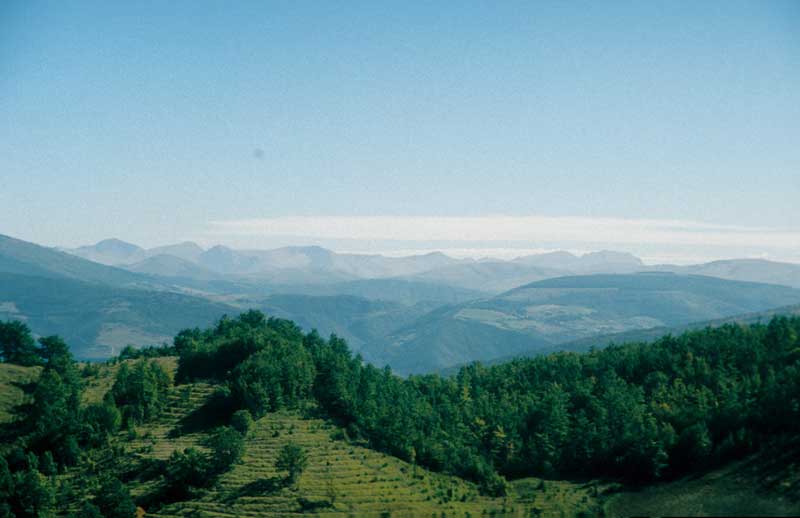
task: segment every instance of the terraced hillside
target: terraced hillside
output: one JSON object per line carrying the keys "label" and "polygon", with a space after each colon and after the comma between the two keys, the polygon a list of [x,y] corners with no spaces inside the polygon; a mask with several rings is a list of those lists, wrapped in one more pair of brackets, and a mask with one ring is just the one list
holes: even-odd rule
{"label": "terraced hillside", "polygon": [[[775,450],[782,453],[772,458],[756,455],[701,475],[645,488],[641,491],[608,492],[613,483],[592,481],[581,484],[565,481],[528,478],[511,482],[508,496],[500,498],[481,497],[475,485],[458,478],[431,472],[349,441],[345,432],[329,422],[312,416],[316,408],[271,413],[256,421],[246,437],[246,451],[243,460],[211,487],[188,500],[157,507],[147,505],[148,496],[158,491],[160,478],[143,475],[142,468],[156,460],[166,460],[173,451],[192,447],[207,452],[204,441],[215,424],[208,411],[220,386],[207,383],[194,383],[170,387],[167,409],[156,421],[116,435],[107,449],[88,451],[80,465],[54,477],[62,514],[74,511],[96,492],[97,485],[79,483],[109,472],[123,479],[148,516],[167,518],[188,517],[292,517],[304,515],[326,516],[407,517],[425,516],[470,517],[589,516],[604,512],[606,516],[682,514],[686,515],[727,514],[759,514],[782,515],[796,511],[800,487],[797,465],[800,444],[791,443]],[[21,387],[35,380],[39,369],[0,364],[0,413],[9,421],[14,406],[27,400]],[[284,474],[274,468],[280,449],[291,442],[307,450],[309,463],[295,487],[285,484]],[[120,364],[99,366],[85,378],[84,402],[99,402],[112,383]],[[174,373],[175,358],[158,358],[159,363]]]}
{"label": "terraced hillside", "polygon": [[[335,426],[320,419],[304,417],[299,411],[271,413],[257,421],[246,438],[246,452],[242,462],[222,477],[216,486],[197,499],[172,504],[147,516],[239,516],[262,517],[292,516],[312,512],[324,516],[350,515],[355,516],[527,516],[540,511],[545,516],[574,516],[597,505],[590,497],[591,489],[566,482],[542,482],[530,479],[515,485],[520,490],[503,499],[481,497],[475,486],[458,478],[434,473],[344,440],[345,434]],[[156,422],[139,428],[134,440],[121,433],[117,442],[137,458],[167,459],[174,450],[194,447],[202,450],[203,431],[176,436],[176,432],[211,396],[216,388],[212,384],[194,383],[173,388],[168,411]],[[309,464],[295,488],[284,486],[282,474],[275,469],[275,461],[281,448],[291,441],[308,451]],[[141,496],[153,488],[151,483],[131,486],[134,496]]]}
{"label": "terraced hillside", "polygon": [[[282,412],[267,416],[259,421],[247,440],[247,451],[243,463],[224,476],[217,487],[199,499],[171,505],[160,512],[158,516],[183,516],[200,511],[207,516],[244,516],[261,517],[286,516],[314,510],[321,515],[330,516],[345,514],[360,516],[479,516],[489,515],[530,516],[535,508],[546,514],[571,516],[589,508],[589,490],[562,483],[523,503],[516,494],[506,499],[494,499],[480,496],[475,486],[460,479],[432,473],[383,454],[333,438],[341,433],[333,426],[317,419],[306,419],[295,413]],[[309,452],[309,465],[295,487],[285,487],[282,482],[284,476],[273,467],[281,447],[291,442],[301,446]]]}
{"label": "terraced hillside", "polygon": [[[473,517],[490,516],[576,516],[582,512],[594,513],[600,507],[593,484],[582,486],[568,482],[527,479],[513,483],[509,495],[503,499],[480,496],[476,485],[459,478],[431,472],[347,440],[344,430],[322,419],[311,417],[315,409],[307,406],[303,411],[284,411],[268,414],[255,422],[247,436],[244,458],[213,487],[191,500],[169,504],[159,509],[149,509],[143,504],[147,516],[162,517],[204,516],[209,517],[281,517],[307,515],[384,517],[423,516]],[[76,511],[82,501],[93,497],[94,486],[76,487],[78,478],[106,472],[124,478],[135,499],[146,503],[148,495],[157,490],[160,479],[140,476],[137,472],[151,459],[166,460],[173,451],[191,447],[208,452],[203,443],[215,423],[202,421],[202,416],[219,386],[207,383],[191,383],[170,388],[167,410],[155,421],[115,435],[109,448],[90,452],[80,465],[56,477],[62,487],[71,486],[68,502],[64,502],[63,512]],[[309,464],[294,488],[284,484],[284,474],[276,470],[275,461],[281,448],[289,442],[302,446],[308,454]],[[92,375],[85,377],[84,402],[98,402],[110,387],[119,365],[102,364]],[[4,385],[33,381],[38,370],[0,364]],[[0,398],[0,413],[10,416],[10,411],[24,396]],[[158,358],[159,362],[171,372],[175,369],[175,358]]]}

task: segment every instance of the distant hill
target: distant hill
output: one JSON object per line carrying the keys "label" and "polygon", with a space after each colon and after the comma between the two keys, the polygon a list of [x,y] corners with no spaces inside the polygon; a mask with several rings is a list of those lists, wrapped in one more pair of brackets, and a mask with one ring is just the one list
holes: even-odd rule
{"label": "distant hill", "polygon": [[[326,272],[326,280],[342,280],[368,278],[387,278],[414,274],[444,266],[462,262],[438,252],[404,257],[388,257],[380,255],[337,253],[318,246],[296,246],[265,250],[237,250],[219,245],[205,250],[195,243],[189,242],[146,249],[115,239],[108,239],[92,245],[66,250],[70,253],[105,265],[130,266],[155,256],[170,255],[196,264],[216,273],[235,276],[253,276],[277,280],[282,276],[298,277],[302,271],[318,279]],[[169,276],[170,272],[168,267],[163,274]]]}
{"label": "distant hill", "polygon": [[224,314],[234,315],[239,312],[236,308],[202,298],[155,290],[128,289],[67,279],[0,273],[0,320],[17,319],[26,322],[37,335],[57,334],[63,337],[78,357],[106,358],[129,343],[138,346],[158,344],[169,340],[181,329],[210,324]]}
{"label": "distant hill", "polygon": [[589,253],[579,256],[566,252],[555,252],[521,257],[514,260],[514,263],[553,269],[575,273],[630,273],[642,270],[646,267],[640,259],[631,254],[627,253],[603,250]]}
{"label": "distant hill", "polygon": [[148,256],[169,255],[177,257],[186,261],[197,262],[204,249],[195,243],[186,241],[182,243],[152,248],[146,251]]}
{"label": "distant hill", "polygon": [[165,254],[161,254],[146,258],[141,261],[125,266],[128,271],[165,277],[172,277],[205,280],[223,279],[224,276],[211,271],[200,266],[193,262],[186,260],[174,255]]}
{"label": "distant hill", "polygon": [[107,265],[121,265],[128,264],[142,260],[147,256],[146,251],[142,248],[138,246],[115,238],[111,238],[99,242],[93,245],[83,246],[73,250],[69,250],[70,253],[91,261]]}
{"label": "distant hill", "polygon": [[625,252],[604,250],[578,255],[564,251],[560,251],[524,256],[508,261],[493,259],[457,259],[438,252],[400,257],[392,257],[376,254],[339,253],[317,246],[293,246],[264,250],[240,250],[218,245],[206,250],[192,241],[148,249],[116,239],[107,239],[96,244],[65,251],[102,264],[118,266],[155,275],[174,277],[176,263],[163,260],[143,262],[158,256],[172,256],[199,266],[200,270],[184,268],[180,276],[204,280],[212,272],[231,280],[289,285],[325,284],[359,280],[390,279],[434,283],[483,292],[500,293],[535,281],[565,276],[603,273],[622,274],[648,271],[703,275],[727,279],[777,284],[800,288],[800,264],[782,263],[759,259],[731,259],[693,265],[645,265],[640,258]]}
{"label": "distant hill", "polygon": [[0,272],[52,278],[63,278],[80,280],[85,282],[109,284],[115,286],[152,285],[152,281],[143,276],[121,269],[104,265],[63,252],[6,236],[0,234]]}
{"label": "distant hill", "polygon": [[390,335],[379,356],[401,373],[422,372],[477,360],[486,360],[529,352],[550,351],[562,344],[593,336],[629,331],[679,325],[702,320],[709,320],[800,303],[800,290],[781,286],[725,280],[710,277],[664,273],[572,276],[535,282],[494,297],[438,309]]}
{"label": "distant hill", "polygon": [[592,347],[603,347],[612,343],[619,344],[623,343],[651,341],[668,334],[677,335],[686,331],[701,329],[708,327],[718,327],[722,325],[731,323],[744,324],[766,323],[773,317],[777,315],[800,315],[800,305],[790,305],[767,310],[734,315],[734,316],[703,321],[697,321],[675,326],[663,326],[647,329],[640,329],[616,333],[588,337],[562,344],[563,350],[584,351]]}
{"label": "distant hill", "polygon": [[749,281],[783,285],[800,288],[800,264],[783,263],[759,259],[735,259],[716,261],[702,264],[678,267],[668,266],[659,267],[675,272],[710,276],[727,279]]}
{"label": "distant hill", "polygon": [[[0,240],[0,271],[24,276],[67,279],[114,288],[137,288],[187,297],[203,322],[250,307],[295,320],[307,330],[313,325],[323,334],[335,333],[347,339],[366,359],[378,365],[388,364],[401,373],[433,371],[465,363],[581,346],[581,342],[609,335],[667,329],[800,303],[800,291],[783,285],[800,285],[800,266],[756,260],[734,260],[687,266],[647,266],[628,253],[604,251],[581,255],[559,252],[521,257],[512,261],[455,259],[439,253],[402,257],[338,253],[317,246],[287,247],[270,250],[237,250],[219,245],[206,250],[191,241],[148,250],[114,239],[72,251],[104,261],[130,261],[118,268],[3,236]],[[152,313],[153,322],[144,323],[129,315],[120,323],[118,311],[104,311],[96,303],[91,326],[77,325],[70,335],[79,349],[98,356],[109,350],[102,345],[153,343],[176,332],[174,310]],[[56,309],[57,296],[39,295],[38,308],[30,304],[25,311],[44,316],[43,308]],[[0,299],[0,316],[20,313],[17,298]],[[50,330],[58,319],[52,314],[46,318]],[[65,308],[71,322],[76,322],[73,307]],[[86,287],[80,290],[82,299],[91,300]],[[185,326],[198,325],[187,318]],[[765,282],[740,282],[741,278]],[[133,314],[143,312],[134,305]]]}
{"label": "distant hill", "polygon": [[434,306],[446,304],[454,304],[485,297],[486,293],[433,282],[427,282],[393,278],[394,279],[363,279],[334,283],[287,286],[275,286],[277,292],[324,296],[341,295],[350,295],[375,300],[392,301],[407,305],[425,304],[429,306]]}
{"label": "distant hill", "polygon": [[385,336],[398,328],[411,323],[425,313],[425,309],[406,306],[395,302],[369,300],[364,298],[346,295],[326,296],[291,295],[274,295],[257,302],[253,305],[270,315],[292,320],[306,330],[317,329],[322,336],[326,337],[333,333],[347,340],[353,350],[364,354],[367,361],[380,362],[381,358],[372,356],[375,344],[381,343]]}
{"label": "distant hill", "polygon": [[499,293],[530,282],[564,275],[568,275],[568,271],[511,262],[489,261],[481,262],[468,262],[450,265],[428,271],[409,277],[410,280],[439,283],[470,290],[494,293]]}
{"label": "distant hill", "polygon": [[[772,317],[782,315],[788,316],[800,315],[800,305],[790,305],[762,311],[739,314],[729,317],[703,321],[696,321],[685,324],[673,326],[661,326],[652,328],[631,330],[618,333],[595,335],[555,345],[538,350],[527,351],[520,354],[512,354],[499,357],[482,363],[486,365],[494,365],[506,362],[516,358],[537,356],[559,351],[585,352],[593,348],[600,349],[611,344],[620,344],[653,341],[667,335],[677,336],[687,331],[704,329],[708,327],[712,328],[733,323],[744,325],[760,323],[768,323]],[[456,374],[459,368],[467,364],[458,364],[438,371],[444,375]]]}

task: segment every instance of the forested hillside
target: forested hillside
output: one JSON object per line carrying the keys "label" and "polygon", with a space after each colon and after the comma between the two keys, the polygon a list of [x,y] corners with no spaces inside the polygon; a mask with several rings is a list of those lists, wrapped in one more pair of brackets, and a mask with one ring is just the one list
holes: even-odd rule
{"label": "forested hillside", "polygon": [[[499,295],[433,310],[413,322],[394,331],[380,343],[381,351],[371,355],[402,373],[422,373],[475,361],[488,361],[513,355],[528,355],[559,350],[558,346],[580,339],[632,330],[676,326],[770,309],[800,303],[800,290],[782,286],[724,280],[705,276],[664,273],[638,273],[626,275],[599,274],[555,278],[524,285]],[[604,345],[608,341],[596,340],[596,345]]]}
{"label": "forested hillside", "polygon": [[[265,480],[231,497],[231,471],[258,460],[244,455],[248,447],[255,447],[249,431],[255,418],[262,441],[265,423],[292,423],[305,434],[316,433],[296,419],[315,417],[340,428],[336,439],[363,445],[406,462],[397,468],[420,468],[456,476],[476,485],[452,489],[439,503],[452,500],[453,490],[470,502],[493,507],[491,498],[504,496],[522,506],[520,481],[527,477],[616,480],[636,487],[700,472],[753,452],[768,451],[778,440],[794,440],[800,431],[800,318],[774,317],[769,324],[729,325],[661,338],[653,343],[633,343],[585,353],[561,353],[488,367],[472,365],[447,378],[434,375],[401,378],[354,358],[344,340],[303,333],[294,323],[250,311],[234,319],[224,318],[210,329],[187,329],[175,336],[174,347],[125,352],[106,391],[96,389],[87,401],[85,390],[100,373],[94,365],[79,370],[63,341],[55,337],[42,338],[37,346],[23,323],[3,323],[0,338],[4,362],[42,366],[41,374],[30,390],[30,403],[15,410],[21,420],[5,430],[4,462],[0,463],[0,477],[9,480],[0,496],[15,516],[29,516],[27,495],[41,495],[40,509],[52,508],[55,497],[64,500],[66,508],[76,510],[81,499],[102,510],[106,491],[118,495],[132,514],[134,501],[148,511],[172,509],[181,502],[216,501],[225,489],[232,500],[279,495],[284,505],[294,509],[336,510],[337,496],[320,486],[306,496],[297,493],[297,482],[308,464],[308,453],[290,439],[278,443],[283,450],[270,452],[280,484]],[[145,426],[160,454],[129,456],[129,444],[115,439],[121,426],[132,441]],[[202,390],[203,398],[173,421],[162,421],[183,404],[172,398]],[[146,357],[177,354],[173,390],[169,370]],[[781,490],[785,498],[797,499],[795,479]],[[62,473],[85,481],[67,491]],[[585,511],[597,504],[596,495],[584,494]],[[87,463],[105,459],[93,473]],[[123,460],[129,468],[121,470],[109,467]],[[325,468],[336,473],[336,456]],[[452,508],[460,516],[474,507]],[[577,486],[566,493],[580,495]]]}

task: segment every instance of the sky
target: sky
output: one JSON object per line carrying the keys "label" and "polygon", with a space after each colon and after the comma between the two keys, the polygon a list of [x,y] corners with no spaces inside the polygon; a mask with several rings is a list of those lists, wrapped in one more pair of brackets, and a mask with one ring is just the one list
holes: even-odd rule
{"label": "sky", "polygon": [[148,247],[186,240],[248,248],[314,243],[345,251],[400,253],[437,249],[463,256],[514,256],[530,250],[620,250],[636,253],[650,262],[687,262],[743,256],[800,261],[800,1],[431,2],[301,2],[92,2],[0,1],[0,233],[51,246],[77,246],[113,236]]}

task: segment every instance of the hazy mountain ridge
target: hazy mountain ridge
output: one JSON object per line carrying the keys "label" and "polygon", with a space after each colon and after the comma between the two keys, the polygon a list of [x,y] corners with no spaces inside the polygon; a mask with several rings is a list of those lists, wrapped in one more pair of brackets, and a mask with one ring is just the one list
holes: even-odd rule
{"label": "hazy mountain ridge", "polygon": [[56,249],[44,247],[0,234],[0,272],[47,277],[76,279],[81,281],[107,284],[115,286],[131,286],[152,284],[150,279],[125,270],[83,259]]}
{"label": "hazy mountain ridge", "polygon": [[[42,332],[62,332],[58,326],[70,326],[82,334],[70,341],[83,349],[99,351],[109,345],[145,345],[162,340],[175,330],[173,324],[185,327],[253,307],[296,321],[307,330],[314,326],[324,335],[335,333],[344,337],[369,361],[381,366],[388,364],[401,373],[429,371],[478,360],[551,351],[583,339],[638,330],[661,329],[800,303],[800,290],[776,284],[778,280],[789,284],[800,266],[757,260],[735,260],[680,267],[647,266],[630,254],[605,251],[576,256],[565,251],[535,255],[509,261],[452,259],[441,253],[395,258],[376,255],[341,254],[319,247],[287,247],[271,250],[239,251],[221,245],[205,250],[191,242],[148,250],[113,239],[79,251],[109,260],[138,260],[122,267],[108,266],[11,238],[0,239],[0,273],[74,281],[100,285],[92,295],[89,285],[68,288],[80,295],[74,300],[91,314],[92,326],[82,327],[80,320],[88,318],[70,306],[67,300],[39,289],[34,300],[12,286],[30,281],[7,277],[9,295],[0,298],[0,318],[40,318]],[[774,284],[726,280],[721,277],[757,276]],[[139,306],[150,295],[159,311],[149,312]],[[57,308],[60,304],[68,308],[63,318],[42,308]],[[164,301],[175,295],[180,303],[174,308]],[[714,273],[720,277],[688,275],[696,271]],[[104,298],[117,301],[110,306],[104,302],[82,303]],[[108,292],[111,287],[129,291]],[[592,272],[577,276],[574,271]],[[54,290],[65,284],[51,284]]]}
{"label": "hazy mountain ridge", "polygon": [[[732,280],[749,281],[800,287],[800,265],[757,259],[731,259],[693,265],[647,265],[639,258],[629,253],[605,250],[578,255],[562,251],[523,256],[507,261],[495,259],[456,259],[439,252],[401,257],[390,257],[377,254],[338,253],[318,246],[292,246],[266,250],[238,250],[220,245],[205,249],[192,242],[146,249],[117,239],[107,239],[96,244],[65,251],[96,262],[154,275],[173,277],[177,276],[206,280],[213,277],[212,273],[228,278],[240,278],[289,285],[337,283],[368,279],[395,279],[442,284],[469,290],[498,293],[535,281],[564,276],[600,273],[633,273],[643,271],[671,272],[712,276]],[[197,271],[187,265],[179,268],[177,261],[151,260],[158,256],[173,256],[200,267]]]}

